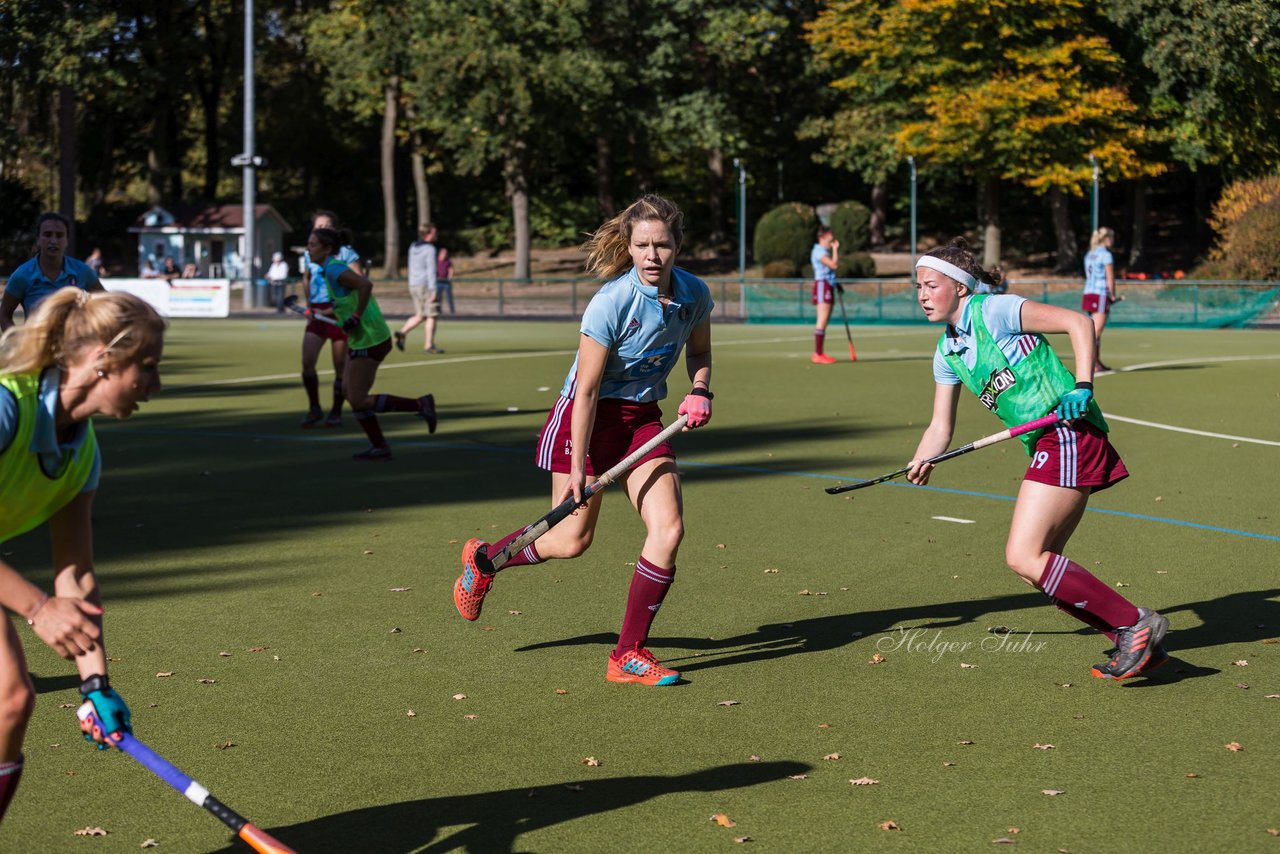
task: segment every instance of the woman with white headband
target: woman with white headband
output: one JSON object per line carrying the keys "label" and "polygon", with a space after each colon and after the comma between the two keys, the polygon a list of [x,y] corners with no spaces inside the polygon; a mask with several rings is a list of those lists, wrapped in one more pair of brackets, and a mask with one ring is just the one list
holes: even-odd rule
{"label": "woman with white headband", "polygon": [[[1110,661],[1092,667],[1094,677],[1124,680],[1168,660],[1160,644],[1169,623],[1153,610],[1138,608],[1082,566],[1064,556],[1066,544],[1083,516],[1090,495],[1127,477],[1129,473],[1108,438],[1108,427],[1093,396],[1094,328],[1088,316],[1016,296],[977,293],[980,286],[1001,284],[980,265],[962,238],[922,256],[916,263],[918,302],[930,322],[947,324],[934,355],[935,394],[932,418],[915,452],[908,481],[926,485],[934,466],[920,462],[944,452],[950,443],[962,384],[1010,427],[1056,412],[1061,420],[1056,426],[1020,437],[1031,459],[1016,501],[1005,553],[1006,564],[1025,581],[1045,593],[1059,609],[1106,634],[1117,646]],[[1060,361],[1044,337],[1044,333],[1067,333],[1074,353],[1075,376]]]}

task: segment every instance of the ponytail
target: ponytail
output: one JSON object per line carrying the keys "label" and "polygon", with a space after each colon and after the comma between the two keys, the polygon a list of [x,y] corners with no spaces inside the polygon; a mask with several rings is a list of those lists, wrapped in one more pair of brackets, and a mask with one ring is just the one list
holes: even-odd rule
{"label": "ponytail", "polygon": [[1006,276],[1002,268],[997,265],[988,271],[980,265],[964,237],[954,237],[945,246],[937,248],[925,254],[947,262],[954,265],[970,275],[980,282],[987,284],[993,293],[1002,293],[1007,289]]}
{"label": "ponytail", "polygon": [[641,222],[660,221],[666,225],[678,251],[683,239],[683,214],[675,204],[665,198],[652,194],[646,194],[600,226],[581,247],[588,255],[585,265],[587,271],[603,279],[612,280],[633,266],[629,246],[634,226]]}

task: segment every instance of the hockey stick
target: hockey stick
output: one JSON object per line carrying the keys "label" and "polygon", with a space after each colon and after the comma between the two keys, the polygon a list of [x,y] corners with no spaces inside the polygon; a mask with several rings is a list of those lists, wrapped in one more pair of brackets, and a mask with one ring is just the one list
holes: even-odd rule
{"label": "hockey stick", "polygon": [[651,451],[668,440],[686,425],[687,416],[681,414],[676,420],[647,442],[607,471],[595,481],[584,488],[580,502],[571,497],[566,499],[541,518],[526,528],[524,532],[500,551],[492,558],[487,557],[483,549],[477,550],[475,557],[478,563],[490,563],[492,567],[480,567],[483,572],[495,572],[511,560],[512,556],[518,553],[544,534],[551,528],[573,513],[578,506],[585,505],[590,498],[614,482]]}
{"label": "hockey stick", "polygon": [[836,290],[847,335],[851,361],[856,361],[856,354],[852,338],[847,315],[843,298],[843,288],[837,284]]}
{"label": "hockey stick", "polygon": [[92,703],[86,702],[78,710],[78,719],[99,731],[108,742],[130,756],[189,800],[210,812],[236,833],[239,838],[261,854],[296,854],[293,850],[258,828],[215,798],[202,786],[128,732],[106,734],[105,727],[94,711]]}
{"label": "hockey stick", "polygon": [[[1005,440],[1057,424],[1060,420],[1055,412],[1040,418],[982,438],[956,449],[925,460],[921,464],[936,464]],[[909,466],[875,479],[852,484],[826,488],[827,494],[836,494],[871,486],[891,480],[906,474],[912,468]]]}
{"label": "hockey stick", "polygon": [[290,295],[284,299],[283,303],[284,307],[310,320],[314,320],[336,326],[341,326],[341,324],[333,319],[304,308],[298,305],[298,297],[295,295]]}

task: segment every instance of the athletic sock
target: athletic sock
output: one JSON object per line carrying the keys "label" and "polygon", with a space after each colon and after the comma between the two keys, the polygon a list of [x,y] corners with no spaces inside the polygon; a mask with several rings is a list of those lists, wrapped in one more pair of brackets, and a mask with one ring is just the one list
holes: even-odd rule
{"label": "athletic sock", "polygon": [[417,400],[393,395],[381,394],[375,396],[375,412],[379,413],[390,412],[419,412],[419,405]]}
{"label": "athletic sock", "polygon": [[330,416],[337,416],[341,414],[343,407],[344,400],[343,385],[341,378],[334,380],[332,387],[333,395],[333,402]]}
{"label": "athletic sock", "polygon": [[8,806],[17,790],[24,766],[24,758],[21,754],[15,762],[0,763],[0,820],[2,820]]}
{"label": "athletic sock", "polygon": [[821,329],[815,329],[815,354],[820,355],[824,355],[825,330]]}
{"label": "athletic sock", "polygon": [[312,372],[303,372],[302,377],[303,384],[312,410],[321,409],[319,394],[319,385],[317,373]]}
{"label": "athletic sock", "polygon": [[[1139,618],[1138,609],[1130,602],[1081,566],[1061,555],[1051,553],[1041,577],[1036,586],[1047,595],[1070,607],[1061,607],[1067,612],[1096,628],[1101,624],[1111,629],[1135,625]],[[1095,619],[1087,620],[1075,611],[1083,612]]]}
{"label": "athletic sock", "polygon": [[[533,565],[543,562],[543,558],[539,555],[535,543],[531,543],[519,552],[512,555],[510,560],[497,570],[524,565]],[[510,543],[526,532],[527,528],[523,528],[506,536],[496,543],[489,546],[486,553],[490,560]]]}
{"label": "athletic sock", "polygon": [[354,415],[358,423],[375,447],[386,447],[387,443],[374,412],[370,410],[354,410]]}
{"label": "athletic sock", "polygon": [[1056,597],[1050,597],[1056,608],[1099,631],[1106,636],[1113,642],[1115,641],[1115,629],[1098,617]]}
{"label": "athletic sock", "polygon": [[648,639],[650,629],[657,612],[674,580],[676,568],[664,569],[639,556],[629,590],[626,608],[617,646],[614,651],[614,657],[619,658],[628,650],[644,646]]}

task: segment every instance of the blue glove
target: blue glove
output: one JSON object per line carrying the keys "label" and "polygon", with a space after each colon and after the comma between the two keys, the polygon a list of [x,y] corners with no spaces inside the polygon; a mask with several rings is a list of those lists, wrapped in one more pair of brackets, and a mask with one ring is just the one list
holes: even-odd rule
{"label": "blue glove", "polygon": [[359,328],[361,321],[360,315],[354,314],[345,319],[342,324],[342,328],[344,331],[349,333],[354,331]]}
{"label": "blue glove", "polygon": [[1064,421],[1070,421],[1080,418],[1086,414],[1090,402],[1093,398],[1092,383],[1078,383],[1076,387],[1062,395],[1055,413]]}
{"label": "blue glove", "polygon": [[[123,699],[111,687],[92,691],[85,695],[85,700],[93,705],[95,713],[102,723],[104,730],[100,735],[105,737],[112,733],[119,731],[131,732],[131,714]],[[82,726],[86,741],[95,742],[91,729]],[[98,743],[98,749],[105,749],[109,745]]]}

